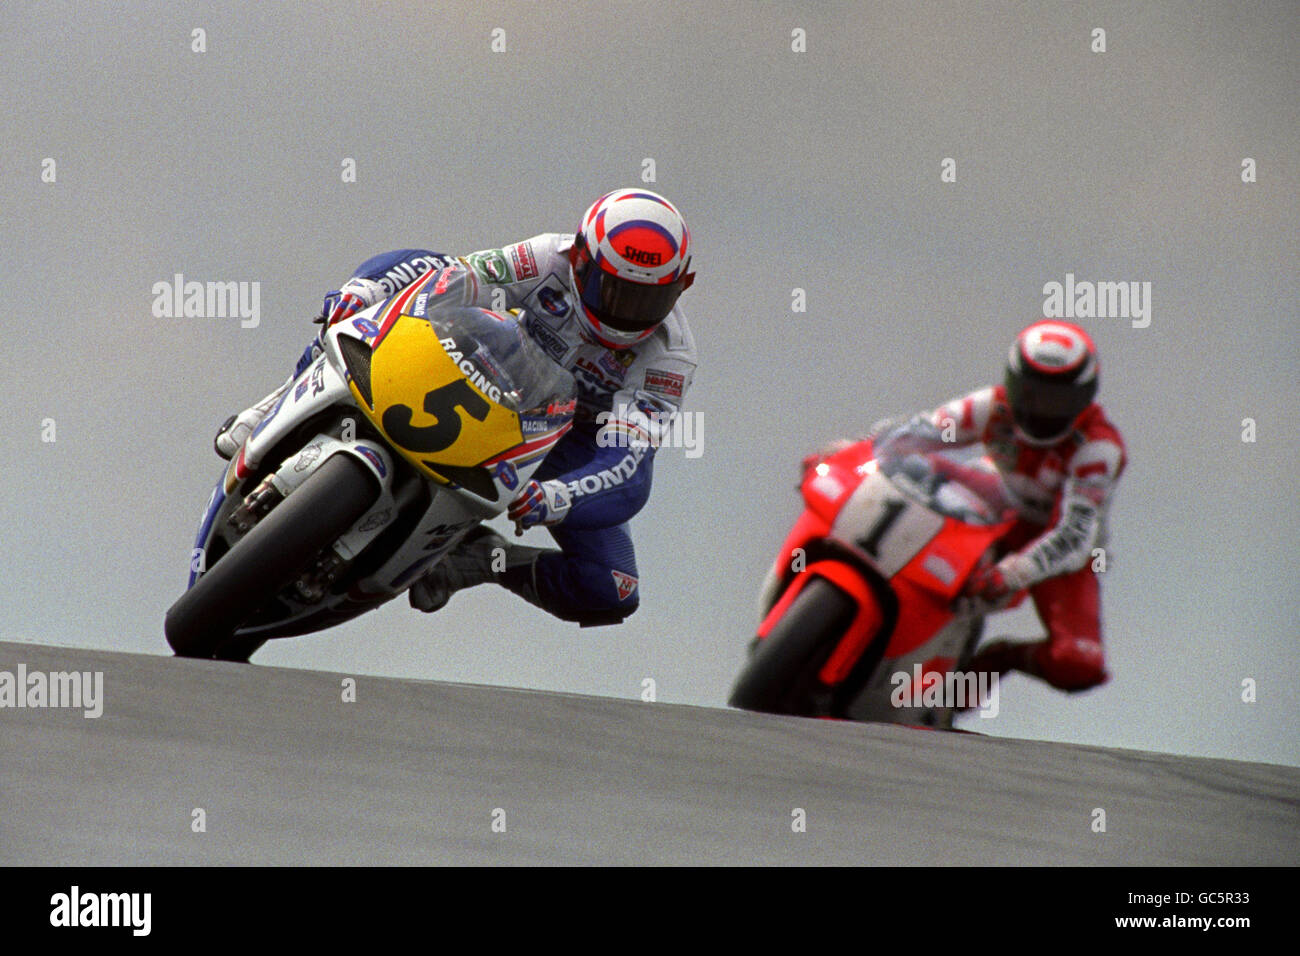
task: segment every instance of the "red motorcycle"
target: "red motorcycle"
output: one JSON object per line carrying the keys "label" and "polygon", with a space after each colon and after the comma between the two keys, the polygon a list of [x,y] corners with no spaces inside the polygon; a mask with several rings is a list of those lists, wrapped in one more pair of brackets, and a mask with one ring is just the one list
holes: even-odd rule
{"label": "red motorcycle", "polygon": [[808,468],[800,485],[806,508],[784,543],[764,587],[763,606],[766,613],[729,700],[732,707],[773,713],[949,727],[956,712],[974,706],[996,713],[996,676],[962,671],[980,638],[986,613],[1018,604],[1024,591],[995,606],[966,606],[958,598],[972,571],[996,558],[998,543],[1015,523],[1014,507],[998,471],[979,445],[963,448],[939,447],[901,430],[880,441],[853,443]]}

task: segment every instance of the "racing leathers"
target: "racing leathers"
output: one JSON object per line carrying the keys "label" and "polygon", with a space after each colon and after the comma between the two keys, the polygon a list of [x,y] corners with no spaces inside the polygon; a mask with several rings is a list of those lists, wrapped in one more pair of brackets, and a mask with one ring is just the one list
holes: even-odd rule
{"label": "racing leathers", "polygon": [[[635,611],[639,603],[639,580],[628,521],[643,507],[650,493],[654,450],[665,437],[691,383],[697,362],[694,342],[684,316],[676,306],[651,336],[628,349],[602,347],[585,332],[569,282],[570,234],[546,233],[500,248],[455,257],[420,249],[404,249],[375,256],[359,266],[351,280],[328,298],[320,320],[328,324],[394,294],[433,268],[471,268],[478,278],[476,299],[468,304],[496,310],[521,309],[524,329],[552,359],[572,373],[578,387],[574,427],[558,442],[511,507],[511,516],[530,511],[522,526],[544,523],[560,550],[510,547],[504,570],[492,579],[563,620],[589,625],[617,623]],[[450,590],[488,580],[472,569],[488,566],[479,556],[462,566]],[[412,605],[432,611],[447,600],[424,603],[419,584],[412,588]],[[319,337],[302,355],[296,374],[320,353]],[[482,538],[467,539],[466,547],[484,549]],[[454,570],[458,558],[454,552],[444,563]]]}
{"label": "racing leathers", "polygon": [[952,447],[983,442],[1018,513],[1018,521],[1002,542],[1002,556],[980,582],[987,592],[989,581],[997,582],[990,598],[1027,588],[1048,634],[1045,641],[1026,643],[997,642],[983,649],[970,664],[974,670],[1022,670],[1064,690],[1083,690],[1108,680],[1101,639],[1100,590],[1095,568],[1104,568],[1108,508],[1127,460],[1123,440],[1098,403],[1090,404],[1063,439],[1047,447],[1030,443],[1017,432],[1002,384],[971,392],[901,425],[888,421],[872,427],[871,437],[904,433],[924,443]]}

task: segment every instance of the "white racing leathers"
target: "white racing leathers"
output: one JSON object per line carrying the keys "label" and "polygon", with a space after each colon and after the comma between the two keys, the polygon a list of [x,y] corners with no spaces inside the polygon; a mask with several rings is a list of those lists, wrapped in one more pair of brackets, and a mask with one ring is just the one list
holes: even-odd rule
{"label": "white racing leathers", "polygon": [[[503,248],[472,253],[460,260],[481,279],[476,304],[488,308],[522,308],[527,312],[526,329],[555,361],[571,371],[580,387],[576,420],[602,429],[601,447],[656,447],[666,438],[672,421],[680,409],[696,368],[696,349],[684,316],[677,306],[651,337],[629,349],[609,349],[595,342],[579,312],[580,306],[569,286],[569,252],[573,235],[546,233]],[[591,483],[578,483],[578,495],[590,494]]]}
{"label": "white racing leathers", "polygon": [[[514,308],[525,310],[525,329],[549,356],[572,372],[579,388],[574,429],[556,445],[534,478],[564,482],[572,504],[563,522],[549,529],[562,551],[545,551],[534,562],[509,567],[501,583],[559,617],[586,624],[613,623],[630,614],[638,605],[639,589],[633,546],[626,524],[649,498],[654,450],[668,439],[696,369],[696,348],[684,316],[677,306],[651,336],[629,349],[609,349],[594,340],[571,287],[568,255],[573,235],[546,233],[500,248],[483,250],[453,260],[459,267],[472,270],[478,281],[474,305],[499,311]],[[431,268],[444,268],[450,258],[427,250],[405,249],[371,258],[358,269],[355,277],[369,279],[391,295]]]}

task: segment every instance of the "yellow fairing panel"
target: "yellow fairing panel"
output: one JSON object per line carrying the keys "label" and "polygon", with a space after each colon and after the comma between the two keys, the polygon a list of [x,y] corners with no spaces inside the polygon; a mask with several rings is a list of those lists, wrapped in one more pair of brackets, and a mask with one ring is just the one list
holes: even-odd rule
{"label": "yellow fairing panel", "polygon": [[473,467],[523,442],[519,414],[500,403],[499,390],[469,358],[453,359],[430,324],[422,319],[402,314],[379,342],[372,356],[370,378],[374,409],[368,409],[353,382],[349,385],[361,409],[392,445],[424,475],[445,484],[437,466]]}

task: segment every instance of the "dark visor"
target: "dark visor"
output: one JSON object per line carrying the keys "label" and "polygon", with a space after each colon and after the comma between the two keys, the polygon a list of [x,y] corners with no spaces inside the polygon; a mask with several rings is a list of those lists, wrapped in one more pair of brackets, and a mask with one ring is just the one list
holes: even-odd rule
{"label": "dark visor", "polygon": [[1011,405],[1025,415],[1072,418],[1084,410],[1092,400],[1095,387],[1073,383],[1048,382],[1028,376],[1024,377],[1009,375],[1006,383],[1007,395]]}
{"label": "dark visor", "polygon": [[583,304],[603,324],[614,330],[625,332],[639,332],[654,327],[665,319],[688,284],[689,273],[684,269],[682,275],[672,283],[655,285],[633,282],[604,271],[594,264],[585,249],[580,252],[575,274]]}
{"label": "dark visor", "polygon": [[1007,397],[1017,423],[1030,435],[1036,438],[1049,438],[1061,434],[1089,404],[1096,393],[1096,380],[1086,384],[1049,382],[1031,375],[1023,376],[1007,374],[1005,384]]}

